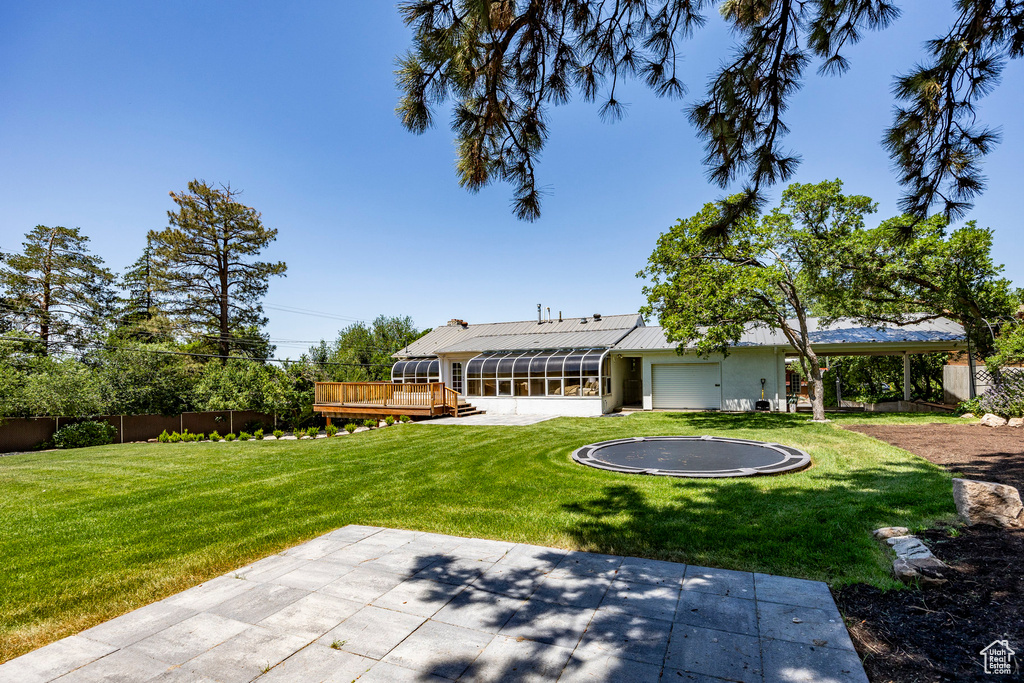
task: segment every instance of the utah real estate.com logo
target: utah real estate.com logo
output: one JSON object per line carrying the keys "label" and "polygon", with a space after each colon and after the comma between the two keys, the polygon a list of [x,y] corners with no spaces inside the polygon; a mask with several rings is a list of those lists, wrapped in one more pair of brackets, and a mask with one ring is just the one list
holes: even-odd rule
{"label": "utah real estate.com logo", "polygon": [[985,674],[1010,675],[1017,673],[1018,669],[1014,650],[1010,647],[1008,639],[997,639],[980,651],[982,657]]}

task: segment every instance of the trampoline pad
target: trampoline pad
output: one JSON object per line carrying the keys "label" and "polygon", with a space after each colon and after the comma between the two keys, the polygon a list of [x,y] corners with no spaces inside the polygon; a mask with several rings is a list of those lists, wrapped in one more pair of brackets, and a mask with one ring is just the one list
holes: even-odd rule
{"label": "trampoline pad", "polygon": [[601,442],[582,447],[572,454],[573,459],[584,465],[619,472],[695,478],[722,477],[736,477],[783,473],[803,469],[811,464],[810,456],[805,451],[775,443],[707,436],[661,436],[657,437],[638,437]]}

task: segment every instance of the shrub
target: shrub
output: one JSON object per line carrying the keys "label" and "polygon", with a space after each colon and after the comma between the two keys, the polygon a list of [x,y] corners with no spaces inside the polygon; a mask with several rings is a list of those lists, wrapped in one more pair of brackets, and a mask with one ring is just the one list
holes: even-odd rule
{"label": "shrub", "polygon": [[1018,417],[1024,416],[1024,372],[1012,372],[1004,370],[1001,375],[998,385],[988,391],[980,397],[980,403],[981,411],[995,414],[1005,418]]}
{"label": "shrub", "polygon": [[233,433],[227,433],[224,438],[225,440],[230,442],[235,440],[237,436]]}
{"label": "shrub", "polygon": [[158,441],[161,443],[170,443],[170,436],[165,429],[158,437]]}
{"label": "shrub", "polygon": [[400,415],[400,422],[404,423],[408,423],[412,421],[410,417],[406,415],[402,415],[401,417]]}
{"label": "shrub", "polygon": [[253,438],[251,434],[245,431],[240,431],[238,435],[238,440],[243,441],[247,441]]}
{"label": "shrub", "polygon": [[198,435],[189,432],[186,429],[182,434],[182,442],[195,442],[199,440]]}
{"label": "shrub", "polygon": [[957,406],[956,410],[956,414],[961,415],[967,413],[972,413],[976,415],[980,414],[982,411],[980,398],[976,397],[976,398],[960,402]]}
{"label": "shrub", "polygon": [[262,440],[264,437],[264,430],[265,429],[261,428],[253,432],[253,439],[258,440]]}
{"label": "shrub", "polygon": [[376,428],[379,424],[377,419],[365,419],[363,422],[363,426],[367,427],[371,429]]}
{"label": "shrub", "polygon": [[325,428],[325,432],[328,437],[332,437],[336,435],[338,431],[338,426],[331,424],[333,425],[329,425]]}
{"label": "shrub", "polygon": [[116,428],[106,422],[87,421],[65,426],[56,431],[53,438],[54,445],[58,448],[66,449],[105,445],[113,443],[117,433]]}
{"label": "shrub", "polygon": [[206,435],[203,433],[199,433],[195,435],[195,441],[197,442],[201,442],[206,440]]}
{"label": "shrub", "polygon": [[357,429],[357,425],[354,423],[349,423],[344,426],[344,430],[348,433],[351,434]]}
{"label": "shrub", "polygon": [[283,436],[284,436],[284,432],[282,430],[276,429],[273,432],[273,436],[279,439]]}
{"label": "shrub", "polygon": [[386,425],[390,426],[394,425],[396,421],[394,417],[390,415],[388,415],[385,419],[385,421]]}
{"label": "shrub", "polygon": [[181,434],[180,435],[177,431],[173,431],[169,437],[169,443],[178,443],[182,442],[183,438]]}
{"label": "shrub", "polygon": [[310,426],[306,431],[306,435],[314,439],[319,433],[319,428],[315,426]]}
{"label": "shrub", "polygon": [[210,441],[214,442],[218,442],[223,440],[223,436],[222,438],[217,431],[213,431],[209,436]]}

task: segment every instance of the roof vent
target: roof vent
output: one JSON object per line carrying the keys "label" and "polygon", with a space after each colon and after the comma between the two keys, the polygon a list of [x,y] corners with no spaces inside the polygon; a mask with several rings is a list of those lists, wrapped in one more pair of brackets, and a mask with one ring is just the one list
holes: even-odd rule
{"label": "roof vent", "polygon": [[602,314],[596,313],[592,316],[595,321],[600,321],[601,319],[601,315]]}
{"label": "roof vent", "polygon": [[468,323],[466,321],[459,319],[452,319],[448,321],[447,326],[454,327],[468,327]]}

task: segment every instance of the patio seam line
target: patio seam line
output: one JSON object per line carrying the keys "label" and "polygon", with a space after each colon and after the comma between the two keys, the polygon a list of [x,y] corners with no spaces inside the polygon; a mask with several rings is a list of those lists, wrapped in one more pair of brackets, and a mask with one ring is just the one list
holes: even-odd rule
{"label": "patio seam line", "polygon": [[757,644],[759,663],[762,682],[767,680],[765,664],[764,649],[764,642],[761,636],[761,612],[758,608],[760,600],[758,596],[758,583],[754,572],[750,572],[751,576],[751,589],[753,593],[753,599],[755,611],[755,621],[757,632],[758,644]]}
{"label": "patio seam line", "polygon": [[[593,622],[597,615],[598,610],[606,597],[611,585],[613,579],[609,579],[601,598],[587,623],[587,625],[580,634],[574,645],[566,662],[562,667],[556,680],[560,679],[564,673],[566,668],[573,659],[585,636],[588,632]],[[548,604],[559,605],[559,603],[552,603],[538,598],[538,601]],[[663,666],[658,678],[665,671]],[[615,573],[618,574],[618,568],[616,568]],[[598,578],[607,578],[602,576]],[[540,641],[531,641],[535,643]]]}

